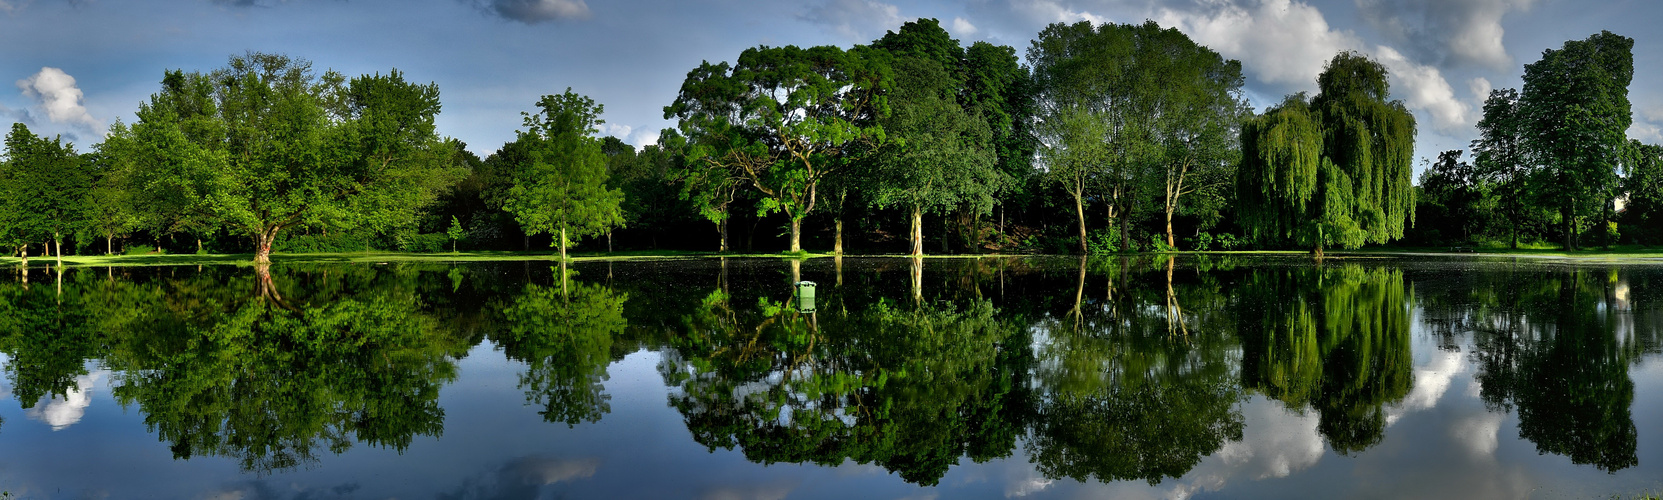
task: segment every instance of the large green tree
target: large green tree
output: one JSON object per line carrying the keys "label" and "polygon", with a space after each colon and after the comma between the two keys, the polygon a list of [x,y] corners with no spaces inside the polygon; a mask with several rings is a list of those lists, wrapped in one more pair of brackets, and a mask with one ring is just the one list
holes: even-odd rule
{"label": "large green tree", "polygon": [[962,207],[982,214],[991,211],[995,196],[1007,182],[1005,175],[996,168],[991,131],[979,110],[967,110],[959,101],[962,48],[931,18],[903,24],[899,32],[890,32],[872,46],[891,52],[895,83],[889,99],[891,114],[879,120],[889,141],[869,153],[870,170],[861,173],[867,177],[864,181],[873,188],[866,196],[877,207],[899,206],[909,210],[911,255],[923,254],[923,213],[940,213]]}
{"label": "large green tree", "polygon": [[232,57],[226,67],[207,74],[167,72],[162,91],[141,106],[135,125],[114,127],[107,151],[145,173],[134,181],[161,205],[159,211],[172,230],[182,228],[199,232],[219,226],[254,239],[255,263],[269,263],[273,243],[283,230],[303,224],[344,229],[383,231],[415,223],[415,209],[430,202],[463,174],[450,160],[453,152],[435,134],[433,120],[440,108],[438,86],[408,83],[399,71],[347,79],[334,71],[317,76],[308,61],[275,54],[252,53]]}
{"label": "large green tree", "polygon": [[1361,54],[1349,51],[1335,56],[1318,77],[1319,94],[1308,101],[1304,94],[1291,95],[1281,104],[1246,122],[1241,129],[1242,159],[1236,179],[1242,226],[1259,241],[1274,243],[1288,241],[1311,246],[1319,256],[1326,245],[1355,248],[1367,243],[1382,243],[1402,237],[1405,224],[1413,221],[1414,193],[1410,180],[1416,121],[1400,101],[1390,101],[1387,68]]}
{"label": "large green tree", "polygon": [[544,95],[536,105],[541,109],[537,114],[523,113],[525,130],[519,131],[516,141],[505,146],[498,156],[509,157],[511,153],[519,163],[513,185],[507,194],[505,209],[513,214],[527,234],[557,233],[555,244],[560,248],[561,258],[566,259],[569,239],[597,235],[623,223],[622,191],[607,187],[607,158],[601,149],[601,140],[595,137],[603,108],[593,100],[568,90],[561,95]]}
{"label": "large green tree", "polygon": [[1534,218],[1533,190],[1529,188],[1537,166],[1530,160],[1525,150],[1518,90],[1509,88],[1492,90],[1483,107],[1483,116],[1477,124],[1480,136],[1471,143],[1474,158],[1474,167],[1479,176],[1493,186],[1492,193],[1495,198],[1497,212],[1508,226],[1510,246],[1517,249],[1521,229]]}
{"label": "large green tree", "polygon": [[1626,132],[1632,122],[1628,88],[1633,76],[1633,39],[1603,31],[1584,40],[1567,41],[1561,49],[1544,51],[1541,60],[1525,66],[1523,90],[1519,99],[1524,144],[1530,155],[1544,169],[1536,188],[1559,211],[1564,245],[1568,249],[1579,247],[1580,220],[1601,211],[1615,195],[1619,159],[1628,143]]}
{"label": "large green tree", "polygon": [[65,235],[73,235],[85,226],[89,196],[92,186],[92,175],[71,144],[64,143],[61,139],[36,136],[23,123],[14,123],[5,140],[6,160],[0,173],[0,233],[14,244],[25,245],[38,241],[50,243],[57,248],[49,248],[61,264],[62,240]]}
{"label": "large green tree", "polygon": [[762,195],[758,208],[759,215],[782,212],[790,219],[790,251],[801,251],[801,222],[817,205],[821,181],[841,170],[846,163],[845,154],[851,146],[883,140],[883,130],[876,120],[889,112],[884,90],[892,84],[888,67],[865,46],[846,51],[833,45],[804,48],[763,46],[745,50],[734,65],[704,63],[690,71],[675,102],[665,108],[665,118],[677,118],[683,134],[700,147],[688,156],[698,165],[727,172],[703,175],[718,189],[731,185],[730,177],[742,178]]}

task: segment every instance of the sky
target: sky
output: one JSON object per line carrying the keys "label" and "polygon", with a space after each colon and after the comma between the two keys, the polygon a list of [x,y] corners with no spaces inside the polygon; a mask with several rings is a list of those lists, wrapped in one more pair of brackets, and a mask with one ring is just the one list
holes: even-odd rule
{"label": "sky", "polygon": [[869,42],[915,18],[934,18],[963,44],[983,40],[1026,52],[1035,34],[1052,22],[1139,23],[1152,19],[1244,64],[1246,97],[1260,111],[1292,92],[1313,91],[1323,64],[1342,50],[1357,50],[1383,63],[1391,73],[1391,92],[1414,112],[1418,123],[1416,171],[1442,150],[1468,148],[1489,89],[1520,86],[1524,65],[1538,60],[1543,52],[1606,30],[1635,39],[1635,79],[1629,90],[1635,118],[1629,137],[1663,144],[1663,36],[1652,29],[1663,17],[1663,2],[1643,0],[774,0],[0,0],[0,127],[22,121],[38,133],[60,135],[84,151],[100,141],[112,122],[132,122],[138,105],[158,90],[165,69],[208,72],[224,66],[231,55],[254,51],[286,54],[350,76],[400,69],[410,81],[437,83],[442,94],[439,134],[460,139],[483,157],[510,140],[540,96],[571,89],[604,105],[602,132],[638,146],[654,143],[662,128],[675,125],[662,116],[686,75],[702,61],[733,61],[743,49],[760,45],[851,45]]}

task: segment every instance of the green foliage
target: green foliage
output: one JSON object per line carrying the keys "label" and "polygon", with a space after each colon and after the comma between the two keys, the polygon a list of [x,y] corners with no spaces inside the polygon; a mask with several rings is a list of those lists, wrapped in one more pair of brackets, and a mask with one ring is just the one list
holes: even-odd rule
{"label": "green foliage", "polygon": [[274,251],[290,253],[334,253],[361,252],[375,249],[370,240],[365,234],[357,232],[336,232],[328,235],[320,234],[292,234],[280,237],[273,247]]}
{"label": "green foliage", "polygon": [[402,251],[421,253],[438,253],[446,250],[446,243],[452,241],[446,233],[426,233],[424,234],[402,234],[397,237],[398,249]]}
{"label": "green foliage", "polygon": [[622,192],[607,186],[606,158],[601,151],[601,141],[593,137],[604,107],[568,89],[563,94],[542,96],[537,105],[541,110],[536,114],[522,113],[525,129],[518,132],[518,138],[497,155],[513,165],[514,183],[507,196],[504,206],[528,234],[556,234],[554,245],[559,246],[563,259],[570,240],[600,234],[623,223]]}
{"label": "green foliage", "polygon": [[1559,211],[1562,234],[1566,248],[1576,248],[1581,227],[1578,221],[1600,212],[1615,195],[1620,158],[1628,143],[1626,132],[1632,121],[1628,91],[1633,75],[1633,39],[1603,31],[1584,40],[1566,42],[1561,49],[1545,51],[1540,61],[1525,65],[1524,86],[1518,101],[1521,133],[1524,148],[1534,162],[1543,166],[1534,183],[1535,190]]}
{"label": "green foliage", "polygon": [[432,201],[463,175],[450,159],[454,150],[438,139],[432,122],[440,107],[437,86],[406,83],[399,71],[351,79],[333,72],[315,76],[309,62],[280,55],[251,53],[232,57],[226,67],[208,74],[167,72],[160,91],[140,106],[134,126],[115,125],[101,152],[115,161],[114,170],[131,173],[138,206],[154,207],[146,220],[155,231],[206,234],[221,228],[253,238],[257,262],[265,262],[279,232],[298,225],[385,233],[415,225],[416,209]]}
{"label": "green foliage", "polygon": [[1384,66],[1357,53],[1342,53],[1331,60],[1319,78],[1319,94],[1308,102],[1302,93],[1288,96],[1283,103],[1248,121],[1242,128],[1242,162],[1235,180],[1243,227],[1253,239],[1270,244],[1289,242],[1320,248],[1332,246],[1354,249],[1366,243],[1382,243],[1403,237],[1405,225],[1413,222],[1414,190],[1410,182],[1415,120],[1400,101],[1386,101],[1390,91]]}
{"label": "green foliage", "polygon": [[6,161],[0,164],[0,245],[14,246],[43,242],[61,242],[65,236],[72,236],[88,227],[90,194],[93,187],[93,174],[71,144],[63,143],[60,139],[35,136],[23,123],[14,123],[5,140]]}

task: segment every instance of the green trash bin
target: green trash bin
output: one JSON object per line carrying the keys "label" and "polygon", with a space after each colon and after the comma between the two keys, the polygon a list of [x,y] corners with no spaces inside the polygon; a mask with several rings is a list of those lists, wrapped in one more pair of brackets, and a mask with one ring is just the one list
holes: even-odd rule
{"label": "green trash bin", "polygon": [[815,297],[816,283],[809,281],[801,281],[795,283],[799,304],[798,302],[800,312],[807,313],[814,313],[816,308],[815,305]]}

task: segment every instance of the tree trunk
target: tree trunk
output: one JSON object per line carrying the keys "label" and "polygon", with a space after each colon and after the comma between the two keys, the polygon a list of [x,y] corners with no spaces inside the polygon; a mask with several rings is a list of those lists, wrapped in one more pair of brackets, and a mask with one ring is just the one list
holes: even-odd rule
{"label": "tree trunk", "polygon": [[1173,210],[1169,208],[1166,212],[1165,217],[1166,244],[1173,249],[1176,249],[1174,234],[1172,223]]}
{"label": "tree trunk", "polygon": [[606,234],[607,242],[607,246],[608,250],[607,251],[609,254],[613,252],[613,232],[609,229]]}
{"label": "tree trunk", "polygon": [[20,257],[20,266],[26,266],[28,262],[28,254],[27,249],[28,245],[20,245],[19,251]]}
{"label": "tree trunk", "polygon": [[1080,255],[1088,255],[1086,225],[1083,200],[1081,194],[1074,194],[1076,208],[1078,228],[1079,244]]}
{"label": "tree trunk", "polygon": [[62,265],[62,259],[61,236],[58,232],[54,232],[54,240],[53,242],[55,246],[54,251],[57,265],[61,273]]}
{"label": "tree trunk", "polygon": [[834,255],[843,255],[843,221],[841,217],[839,217],[834,220],[835,233],[834,246]]}
{"label": "tree trunk", "polygon": [[911,224],[909,238],[911,241],[910,255],[917,256],[923,256],[923,250],[922,213],[920,207],[914,206],[911,212]]}
{"label": "tree trunk", "polygon": [[196,239],[197,249],[196,254],[201,254],[205,253],[203,247],[202,240],[199,238]]}
{"label": "tree trunk", "polygon": [[790,252],[796,253],[801,251],[800,238],[801,219],[791,215],[790,238]]}
{"label": "tree trunk", "polygon": [[566,238],[567,234],[566,227],[562,225],[560,230],[559,239],[560,257],[563,264],[567,259],[567,240]]}
{"label": "tree trunk", "polygon": [[725,218],[717,223],[719,239],[718,252],[725,252],[729,251],[729,221]]}
{"label": "tree trunk", "polygon": [[262,229],[256,236],[256,245],[254,261],[256,266],[267,265],[271,263],[270,257],[275,237],[279,229],[277,228]]}

